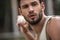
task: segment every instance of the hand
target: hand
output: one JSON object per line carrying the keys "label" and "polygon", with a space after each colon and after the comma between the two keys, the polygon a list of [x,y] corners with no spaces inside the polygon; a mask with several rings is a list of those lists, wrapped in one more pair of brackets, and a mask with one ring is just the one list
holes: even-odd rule
{"label": "hand", "polygon": [[24,31],[26,32],[28,28],[28,26],[29,26],[27,22],[22,15],[19,15],[17,19],[17,25],[19,29],[21,32]]}
{"label": "hand", "polygon": [[24,34],[25,38],[25,39],[30,40],[34,40],[34,36],[32,34],[29,29],[29,25],[27,21],[25,21],[25,20],[22,16],[18,16],[17,23],[19,30]]}

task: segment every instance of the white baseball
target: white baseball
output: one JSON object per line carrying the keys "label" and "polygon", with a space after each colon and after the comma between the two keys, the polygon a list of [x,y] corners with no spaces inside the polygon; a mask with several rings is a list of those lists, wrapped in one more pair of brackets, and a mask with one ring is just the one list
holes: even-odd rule
{"label": "white baseball", "polygon": [[20,15],[19,17],[18,15],[17,22],[20,23],[25,23],[26,21],[22,15]]}

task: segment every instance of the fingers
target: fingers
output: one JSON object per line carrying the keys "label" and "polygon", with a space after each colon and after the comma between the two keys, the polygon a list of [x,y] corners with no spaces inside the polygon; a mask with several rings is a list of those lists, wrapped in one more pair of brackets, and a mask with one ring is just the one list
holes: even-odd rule
{"label": "fingers", "polygon": [[16,25],[18,26],[26,24],[26,21],[22,15],[21,15],[19,16],[18,16],[17,20],[17,24]]}
{"label": "fingers", "polygon": [[25,20],[23,16],[18,16],[17,20],[17,24],[16,25],[18,26],[18,30],[21,31],[27,32],[28,30],[28,26],[29,26],[27,21]]}
{"label": "fingers", "polygon": [[18,27],[18,30],[22,32],[27,32],[29,30],[28,27],[29,26],[27,22],[23,23],[17,23]]}

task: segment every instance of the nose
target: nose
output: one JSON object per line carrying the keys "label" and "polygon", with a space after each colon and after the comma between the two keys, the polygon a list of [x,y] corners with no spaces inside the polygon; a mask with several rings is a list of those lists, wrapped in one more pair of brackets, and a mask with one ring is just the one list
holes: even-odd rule
{"label": "nose", "polygon": [[33,13],[34,11],[33,7],[30,6],[29,9],[29,13]]}

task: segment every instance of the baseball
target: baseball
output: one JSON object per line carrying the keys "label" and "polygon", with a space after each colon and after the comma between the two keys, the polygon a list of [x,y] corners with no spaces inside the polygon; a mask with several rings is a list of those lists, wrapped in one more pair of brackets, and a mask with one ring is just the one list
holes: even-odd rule
{"label": "baseball", "polygon": [[26,21],[22,15],[20,15],[19,17],[18,15],[17,22],[20,23],[25,23]]}

